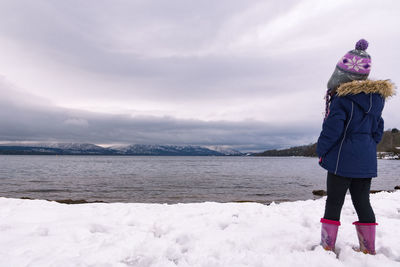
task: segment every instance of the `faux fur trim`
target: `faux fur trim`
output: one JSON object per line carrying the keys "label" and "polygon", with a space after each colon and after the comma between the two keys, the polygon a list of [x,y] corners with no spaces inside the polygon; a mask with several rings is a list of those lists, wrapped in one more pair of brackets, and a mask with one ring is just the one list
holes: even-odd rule
{"label": "faux fur trim", "polygon": [[385,98],[392,96],[396,94],[395,90],[396,88],[394,84],[389,80],[356,80],[340,85],[337,90],[337,95],[340,96],[356,94],[361,93],[367,93],[365,94],[374,93],[379,93]]}

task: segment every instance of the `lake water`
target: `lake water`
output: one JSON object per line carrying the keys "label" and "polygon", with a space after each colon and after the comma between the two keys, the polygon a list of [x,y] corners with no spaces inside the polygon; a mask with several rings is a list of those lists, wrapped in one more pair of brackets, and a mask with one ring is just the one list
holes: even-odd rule
{"label": "lake water", "polygon": [[[55,200],[60,199],[84,199],[88,201],[162,203],[198,202],[211,201],[225,202],[238,201],[255,201],[261,203],[313,199],[312,190],[325,189],[326,171],[319,167],[316,158],[276,157],[187,157],[125,156],[8,156],[0,155],[0,197],[11,197],[15,198],[24,197]],[[379,160],[378,178],[373,179],[372,189],[392,190],[396,185],[400,185],[400,160]]]}

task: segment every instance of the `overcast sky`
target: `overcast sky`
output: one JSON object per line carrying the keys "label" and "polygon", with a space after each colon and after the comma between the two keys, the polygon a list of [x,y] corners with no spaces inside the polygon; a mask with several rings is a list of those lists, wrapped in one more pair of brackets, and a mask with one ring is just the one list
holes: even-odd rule
{"label": "overcast sky", "polygon": [[[285,1],[221,0],[217,1],[159,0],[88,0],[84,1],[42,0],[1,0],[0,6],[0,141],[38,141],[87,142],[99,144],[170,144],[229,145],[244,151],[305,144],[315,142],[321,129],[326,84],[338,60],[363,37],[371,43],[367,51],[372,57],[371,79],[390,79],[395,83],[399,81],[400,39],[400,0],[367,1],[319,0]],[[400,126],[399,97],[395,97],[387,102],[383,115],[386,129]]]}

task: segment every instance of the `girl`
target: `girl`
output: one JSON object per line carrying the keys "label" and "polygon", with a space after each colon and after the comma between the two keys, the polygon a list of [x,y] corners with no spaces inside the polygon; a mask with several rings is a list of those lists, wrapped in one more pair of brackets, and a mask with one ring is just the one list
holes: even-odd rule
{"label": "girl", "polygon": [[375,81],[367,80],[371,66],[371,58],[366,51],[368,44],[367,40],[362,39],[357,42],[354,50],[350,51],[340,59],[328,83],[328,90],[326,96],[326,113],[321,132],[317,145],[317,153],[319,157],[319,164],[328,171],[327,178],[327,197],[324,216],[321,220],[322,225],[321,234],[321,244],[324,249],[334,251],[337,233],[340,222],[340,215],[347,190],[349,189],[352,201],[358,216],[358,221],[353,223],[356,228],[360,245],[359,250],[370,254],[375,254],[375,228],[377,224],[373,210],[370,204],[369,196],[371,183],[371,178],[377,176],[377,167],[376,146],[382,138],[384,123],[381,114],[387,97],[394,95],[394,86],[389,80],[381,80]]}

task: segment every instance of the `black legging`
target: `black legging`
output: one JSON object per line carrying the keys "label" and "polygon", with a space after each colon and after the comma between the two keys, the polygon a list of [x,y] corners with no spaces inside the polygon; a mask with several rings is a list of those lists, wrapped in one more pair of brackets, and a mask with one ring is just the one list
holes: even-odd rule
{"label": "black legging", "polygon": [[327,179],[327,197],[324,217],[325,219],[339,221],[341,211],[347,190],[350,190],[352,201],[358,216],[359,222],[366,223],[375,223],[375,215],[371,206],[369,198],[371,182],[371,178],[349,178],[335,175],[328,172]]}

